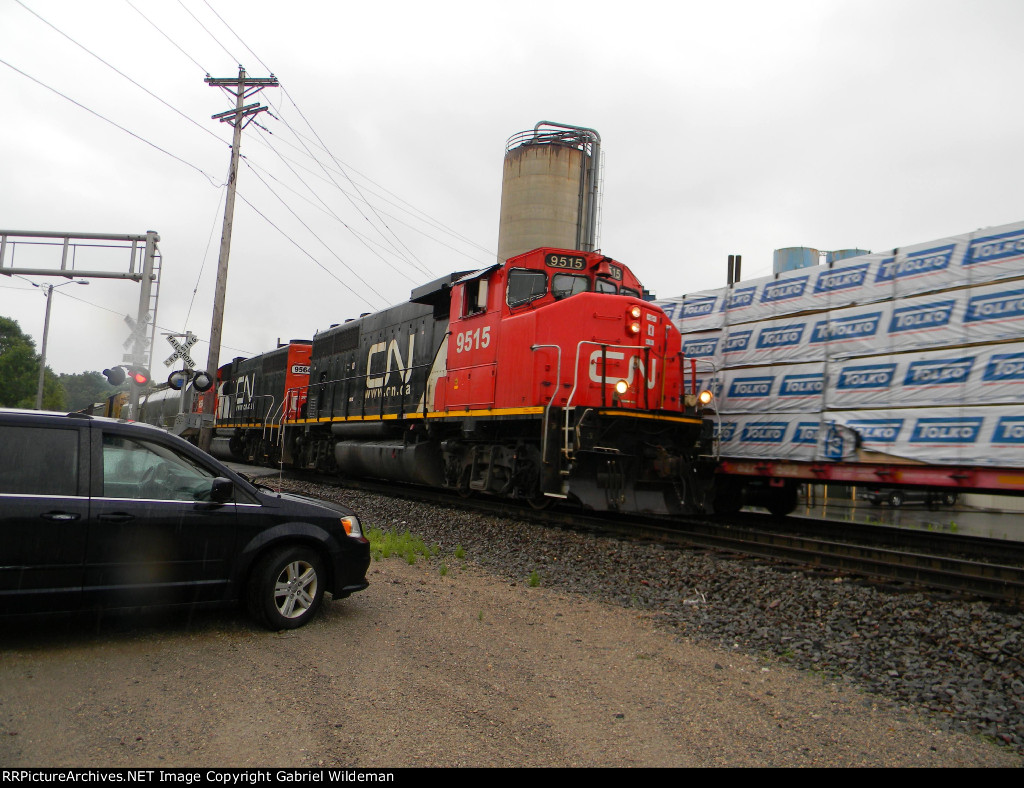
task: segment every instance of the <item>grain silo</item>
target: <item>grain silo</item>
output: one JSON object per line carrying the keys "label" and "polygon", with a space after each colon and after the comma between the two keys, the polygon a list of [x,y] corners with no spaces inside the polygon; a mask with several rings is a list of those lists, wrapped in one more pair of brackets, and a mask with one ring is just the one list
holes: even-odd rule
{"label": "grain silo", "polygon": [[504,162],[498,245],[498,262],[542,246],[548,246],[592,252],[598,244],[600,136],[594,129],[542,121],[531,130],[517,133],[507,140]]}

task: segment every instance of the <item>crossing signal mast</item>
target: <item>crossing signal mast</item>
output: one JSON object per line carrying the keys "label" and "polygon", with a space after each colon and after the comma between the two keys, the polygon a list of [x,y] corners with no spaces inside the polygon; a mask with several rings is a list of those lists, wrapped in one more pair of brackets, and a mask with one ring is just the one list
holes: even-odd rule
{"label": "crossing signal mast", "polygon": [[[214,78],[207,75],[204,81],[209,85],[222,88],[236,97],[235,109],[213,115],[212,118],[232,125],[234,129],[228,178],[228,187],[223,224],[210,338],[209,356],[206,369],[215,375],[219,364],[223,317],[237,178],[241,132],[258,114],[268,109],[256,103],[246,105],[244,101],[267,87],[277,87],[279,83],[273,75],[267,78],[255,78],[247,76],[244,69],[240,64],[237,78]],[[208,397],[204,399],[203,424],[199,438],[199,448],[209,452],[213,432],[212,425],[215,406],[215,397]]]}

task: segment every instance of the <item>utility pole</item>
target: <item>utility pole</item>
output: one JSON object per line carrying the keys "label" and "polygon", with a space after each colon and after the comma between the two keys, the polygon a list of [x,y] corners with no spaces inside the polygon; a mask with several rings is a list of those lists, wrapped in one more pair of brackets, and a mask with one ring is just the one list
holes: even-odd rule
{"label": "utility pole", "polygon": [[[256,103],[245,105],[244,101],[264,88],[278,86],[278,80],[272,75],[268,78],[248,78],[244,69],[240,64],[237,78],[213,78],[207,75],[204,81],[211,86],[220,87],[235,96],[236,104],[235,109],[213,115],[212,118],[231,124],[234,128],[228,177],[228,188],[223,223],[214,301],[207,371],[216,380],[221,342],[226,286],[237,180],[241,132],[257,114],[268,109]],[[204,417],[199,439],[199,448],[209,452],[213,431],[213,418],[216,402],[216,388],[212,396],[205,396],[203,411]]]}

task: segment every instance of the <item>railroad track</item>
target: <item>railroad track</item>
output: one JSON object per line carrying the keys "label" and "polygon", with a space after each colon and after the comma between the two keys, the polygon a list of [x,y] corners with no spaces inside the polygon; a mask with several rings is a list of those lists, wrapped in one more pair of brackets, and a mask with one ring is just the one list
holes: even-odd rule
{"label": "railroad track", "polygon": [[464,498],[446,492],[386,483],[344,480],[286,472],[282,477],[355,489],[443,505],[467,508],[497,516],[521,519],[627,539],[643,539],[681,547],[693,547],[784,562],[1018,604],[1024,603],[1024,543],[920,532],[892,527],[821,521],[790,517],[780,520],[745,512],[722,521],[708,518],[681,518],[666,522],[665,518],[615,517],[556,507],[539,511],[525,506],[513,506],[508,502],[480,497]]}

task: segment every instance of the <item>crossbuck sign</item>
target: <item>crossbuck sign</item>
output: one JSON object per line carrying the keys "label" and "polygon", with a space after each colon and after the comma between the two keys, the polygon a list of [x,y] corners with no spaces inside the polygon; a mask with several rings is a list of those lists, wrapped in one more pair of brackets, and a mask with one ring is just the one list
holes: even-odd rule
{"label": "crossbuck sign", "polygon": [[[198,337],[190,332],[183,335],[168,335],[167,340],[176,351],[164,361],[165,366],[171,366],[176,360],[180,359],[183,367],[191,370],[195,368],[195,363],[188,353],[189,349],[198,341]],[[179,342],[177,337],[185,337],[185,342]]]}

